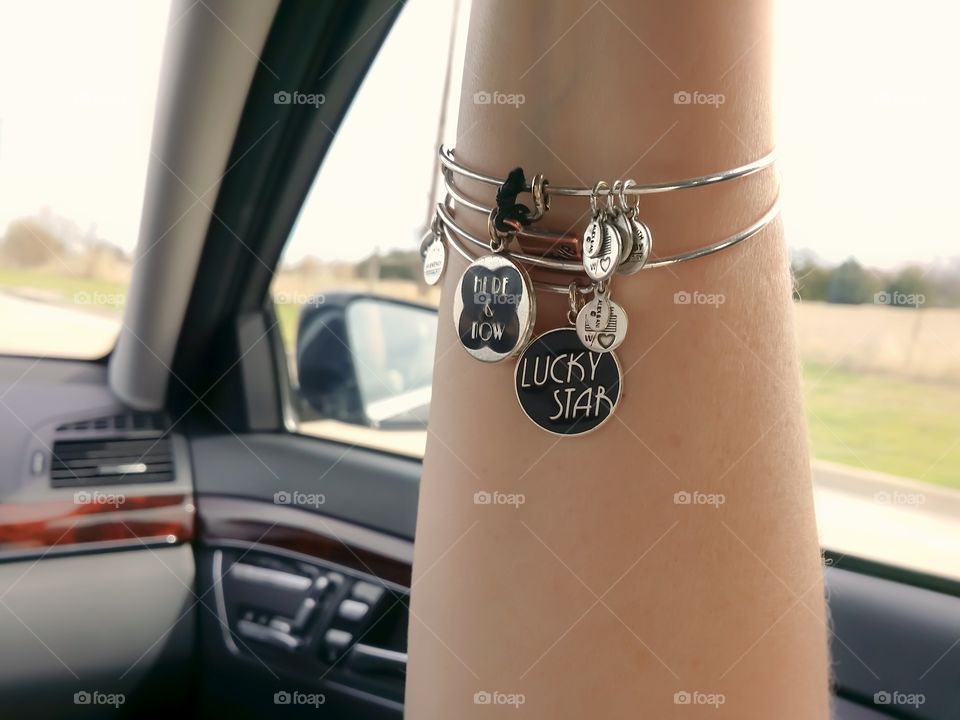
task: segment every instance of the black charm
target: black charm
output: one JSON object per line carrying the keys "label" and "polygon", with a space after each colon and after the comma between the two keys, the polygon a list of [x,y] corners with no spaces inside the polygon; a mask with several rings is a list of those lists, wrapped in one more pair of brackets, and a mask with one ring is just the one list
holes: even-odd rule
{"label": "black charm", "polygon": [[535,317],[535,297],[531,290],[529,279],[522,268],[505,257],[494,254],[475,260],[462,275],[454,302],[454,322],[460,341],[468,353],[477,359],[486,362],[497,362],[516,354],[528,340]]}
{"label": "black charm", "polygon": [[579,435],[597,429],[613,415],[622,391],[622,375],[618,360],[612,352],[599,353],[585,349],[573,327],[545,332],[529,344],[520,357],[515,370],[515,387],[519,403],[526,414],[533,422],[549,432],[560,435]]}

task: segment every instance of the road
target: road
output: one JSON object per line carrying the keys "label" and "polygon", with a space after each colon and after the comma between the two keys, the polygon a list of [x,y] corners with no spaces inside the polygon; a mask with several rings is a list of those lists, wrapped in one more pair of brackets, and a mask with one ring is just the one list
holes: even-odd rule
{"label": "road", "polygon": [[9,354],[38,356],[95,358],[105,356],[113,347],[120,325],[120,317],[112,318],[108,315],[50,303],[28,300],[0,291],[0,354]]}

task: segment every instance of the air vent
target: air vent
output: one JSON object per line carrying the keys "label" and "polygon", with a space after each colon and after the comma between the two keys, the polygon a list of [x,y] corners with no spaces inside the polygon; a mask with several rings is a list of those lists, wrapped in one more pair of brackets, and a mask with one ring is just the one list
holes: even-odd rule
{"label": "air vent", "polygon": [[118,431],[124,435],[134,434],[141,435],[159,435],[168,427],[169,422],[166,416],[162,413],[131,412],[131,413],[120,414],[62,424],[57,427],[57,433],[92,432],[101,433],[105,431]]}
{"label": "air vent", "polygon": [[122,438],[95,440],[61,440],[54,443],[50,475],[52,487],[79,487],[162,482],[172,481],[174,476],[171,440],[167,435],[154,438]]}

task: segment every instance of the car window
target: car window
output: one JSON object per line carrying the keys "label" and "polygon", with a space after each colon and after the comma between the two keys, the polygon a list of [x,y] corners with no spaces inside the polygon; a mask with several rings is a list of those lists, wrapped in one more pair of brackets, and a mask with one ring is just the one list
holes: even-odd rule
{"label": "car window", "polygon": [[170,5],[166,0],[135,4],[124,0],[96,0],[80,3],[65,0],[33,0],[28,3],[5,3],[0,10],[0,353],[86,358],[105,356],[116,339],[132,268],[132,252],[137,240],[163,45]]}
{"label": "car window", "polygon": [[[957,521],[951,494],[960,486],[960,260],[952,234],[952,169],[960,163],[960,141],[952,129],[960,118],[960,102],[947,91],[960,51],[948,37],[958,10],[940,5],[922,23],[941,38],[936,42],[912,41],[910,54],[891,54],[882,39],[896,34],[901,20],[894,9],[860,1],[841,7],[821,3],[819,14],[806,5],[781,3],[777,20],[779,55],[776,62],[778,140],[785,222],[796,281],[796,329],[803,370],[814,477],[823,518],[860,517],[851,527],[879,530],[897,514],[944,512]],[[417,244],[429,217],[445,60],[443,43],[422,44],[421,37],[449,37],[451,20],[414,1],[404,12],[370,74],[314,184],[273,285],[293,376],[315,358],[296,356],[298,320],[309,315],[326,317],[322,346],[340,358],[317,377],[299,378],[304,416],[300,431],[414,455],[422,454],[428,395],[424,383],[433,336],[412,305],[435,306],[438,294],[421,281]],[[677,113],[709,111],[709,107],[684,107],[696,93],[727,103],[721,77],[716,87],[682,89]],[[387,168],[388,192],[363,193],[370,158]],[[346,377],[353,395],[336,397],[329,391]],[[823,529],[825,544],[843,545],[847,539]],[[865,16],[885,32],[861,32]],[[817,53],[809,53],[809,38],[817,37]],[[455,67],[452,86],[455,95],[459,76]],[[400,324],[411,332],[394,337]],[[450,123],[443,137],[454,137]]]}
{"label": "car window", "polygon": [[[778,118],[787,236],[791,245],[796,283],[796,325],[804,373],[808,427],[815,474],[825,499],[822,517],[845,516],[849,530],[836,526],[821,538],[843,550],[914,565],[936,555],[935,547],[919,548],[909,539],[925,532],[895,533],[889,525],[902,519],[928,531],[958,521],[956,492],[960,487],[960,279],[960,258],[953,232],[954,169],[960,161],[960,142],[954,129],[960,118],[960,100],[946,89],[960,56],[950,30],[960,18],[960,10],[949,4],[930,5],[906,19],[895,7],[860,1],[840,5],[780,3],[778,78],[780,89]],[[900,37],[902,52],[892,53],[883,38]],[[816,37],[817,52],[809,52],[809,38]]]}
{"label": "car window", "polygon": [[[284,251],[271,290],[299,401],[300,431],[415,456],[422,456],[430,395],[439,290],[422,282],[418,242],[431,218],[431,188],[437,180],[435,153],[441,121],[453,3],[447,9],[425,0],[414,0],[406,5],[364,81],[315,180]],[[382,164],[376,189],[371,187],[370,162]],[[298,327],[310,330],[301,336],[301,358],[297,357]],[[442,38],[437,42],[423,42],[424,37]]]}

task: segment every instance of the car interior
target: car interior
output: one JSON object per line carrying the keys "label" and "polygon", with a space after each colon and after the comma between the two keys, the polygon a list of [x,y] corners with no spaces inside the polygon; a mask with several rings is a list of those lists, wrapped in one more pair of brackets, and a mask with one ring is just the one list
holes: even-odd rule
{"label": "car interior", "polygon": [[[403,717],[411,577],[421,460],[411,454],[302,433],[298,422],[327,418],[402,433],[425,423],[430,389],[413,387],[399,399],[380,395],[350,354],[351,324],[370,311],[419,325],[428,344],[435,312],[422,302],[382,301],[366,293],[331,294],[298,316],[295,363],[289,364],[270,285],[305,200],[376,56],[405,6],[384,0],[203,0],[208,11],[190,11],[190,0],[175,0],[167,30],[140,234],[119,337],[108,355],[94,360],[6,355],[0,358],[0,703],[11,717],[130,717],[182,714],[194,717],[301,717],[396,719]],[[839,720],[951,720],[960,716],[960,581],[824,546],[835,716]],[[386,352],[409,359],[396,372],[413,376],[424,359],[400,345]],[[283,101],[292,88],[324,99],[314,105]],[[344,222],[344,241],[372,229]],[[893,687],[899,692],[886,703],[875,699]]]}

